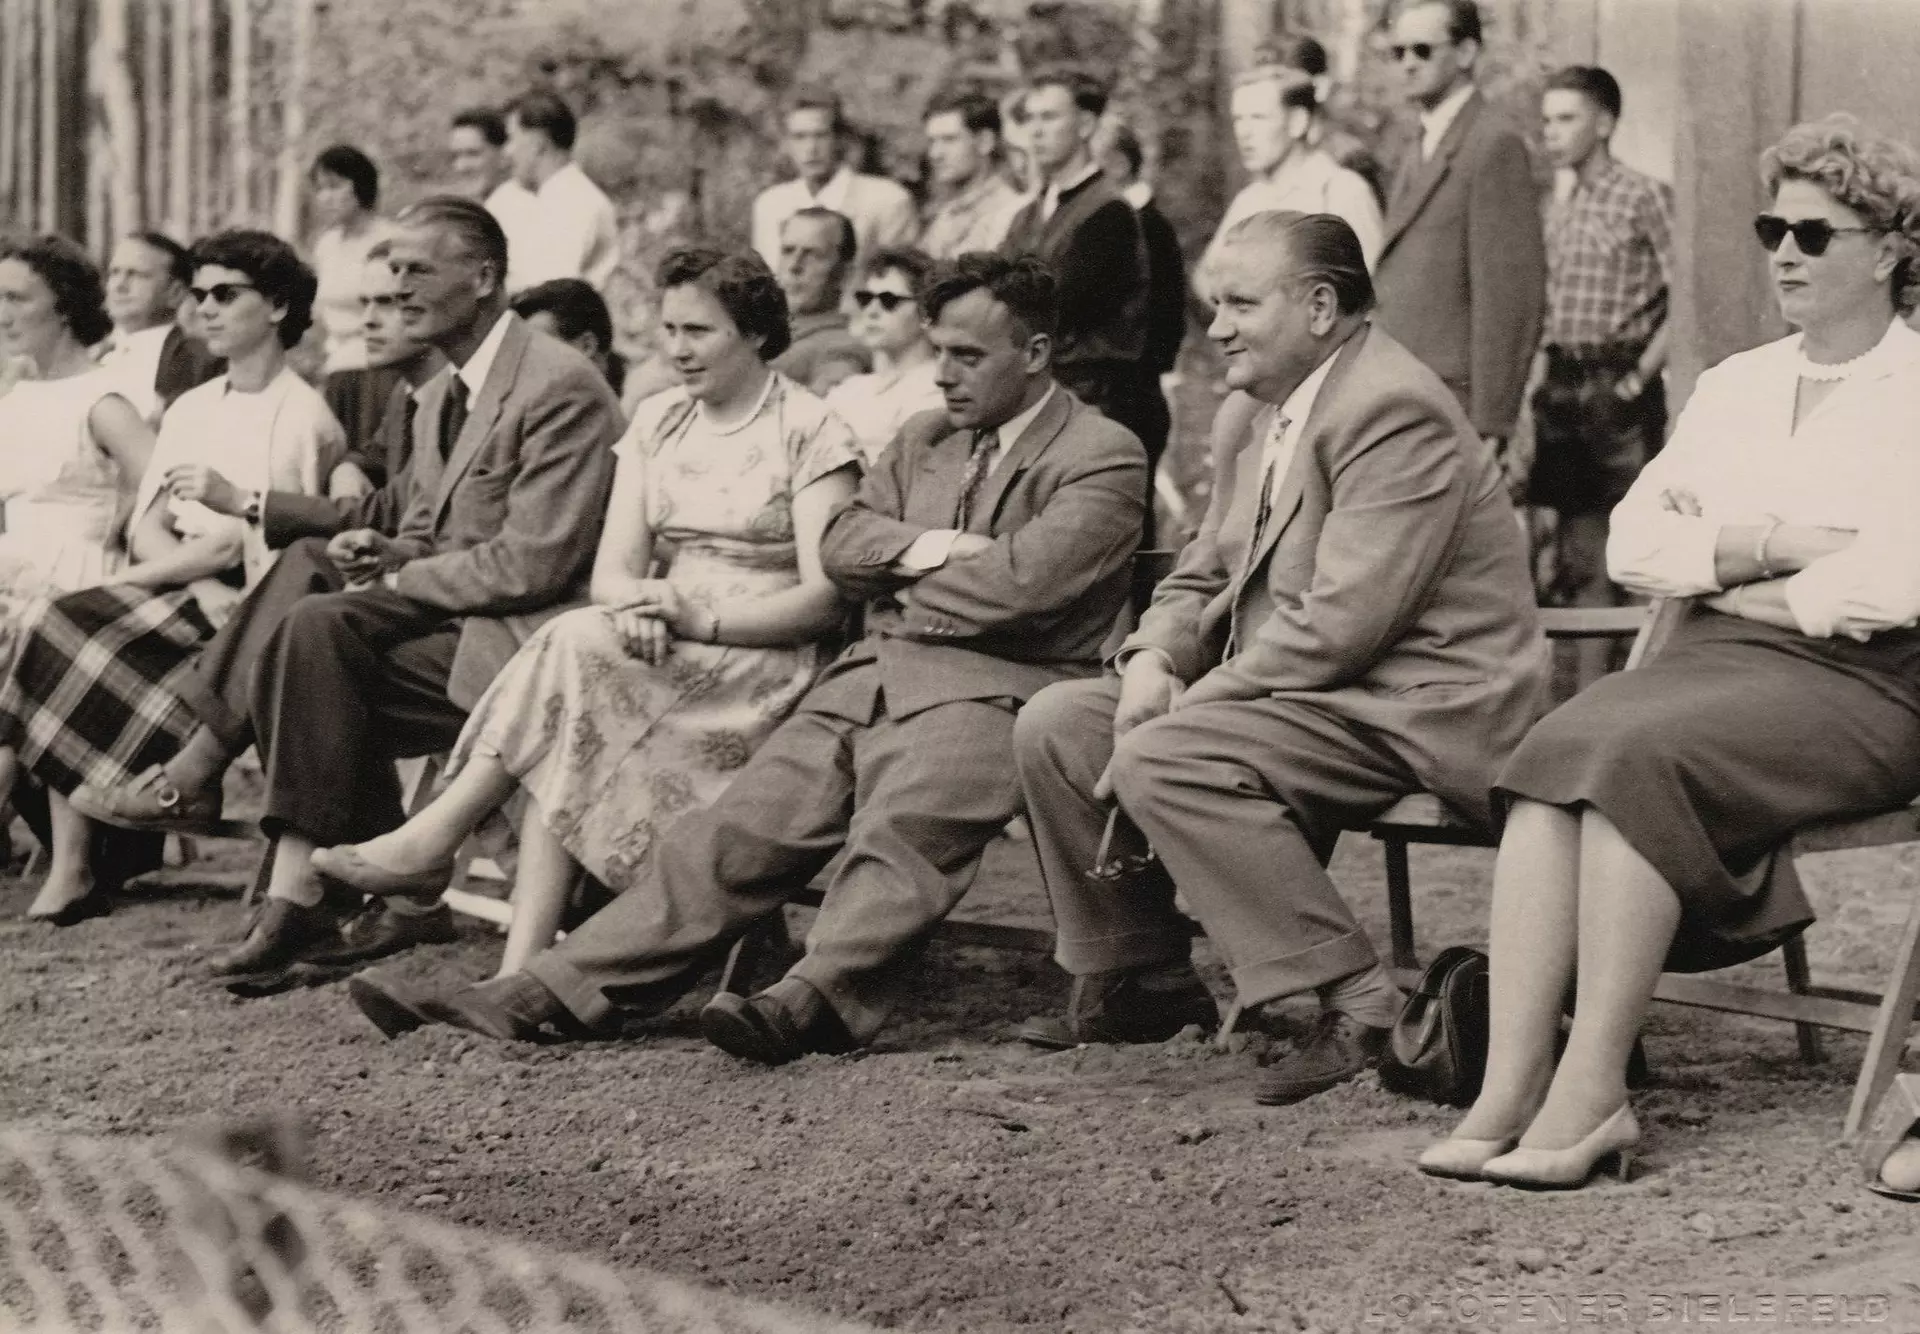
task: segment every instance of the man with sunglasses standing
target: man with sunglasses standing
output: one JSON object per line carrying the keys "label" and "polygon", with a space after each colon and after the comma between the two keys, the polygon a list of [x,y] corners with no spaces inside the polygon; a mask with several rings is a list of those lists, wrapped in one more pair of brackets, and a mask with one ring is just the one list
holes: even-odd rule
{"label": "man with sunglasses standing", "polygon": [[1403,8],[1394,21],[1391,52],[1419,115],[1419,138],[1406,145],[1389,194],[1385,239],[1375,270],[1380,325],[1437,373],[1459,399],[1476,430],[1503,461],[1521,404],[1528,369],[1538,345],[1547,282],[1539,198],[1523,137],[1501,120],[1474,87],[1473,73],[1482,45],[1481,15],[1472,0],[1420,0]]}
{"label": "man with sunglasses standing", "polygon": [[[1671,247],[1671,211],[1665,186],[1613,160],[1608,144],[1623,106],[1618,82],[1605,69],[1570,65],[1549,77],[1541,98],[1545,149],[1562,177],[1546,219],[1548,278],[1545,341],[1534,381],[1535,454],[1529,484],[1529,501],[1556,514],[1552,570],[1543,598],[1554,605],[1611,606],[1618,598],[1605,566],[1608,516],[1663,441],[1667,417],[1662,372],[1666,361]],[[1582,688],[1605,671],[1610,645],[1598,640],[1580,645],[1578,680]]]}

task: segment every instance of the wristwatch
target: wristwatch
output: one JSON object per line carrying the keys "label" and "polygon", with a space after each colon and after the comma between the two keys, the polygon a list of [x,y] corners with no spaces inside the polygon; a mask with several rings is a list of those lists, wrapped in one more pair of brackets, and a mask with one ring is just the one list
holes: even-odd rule
{"label": "wristwatch", "polygon": [[261,522],[264,499],[264,493],[258,490],[247,492],[246,499],[242,509],[242,517],[246,523],[257,526]]}

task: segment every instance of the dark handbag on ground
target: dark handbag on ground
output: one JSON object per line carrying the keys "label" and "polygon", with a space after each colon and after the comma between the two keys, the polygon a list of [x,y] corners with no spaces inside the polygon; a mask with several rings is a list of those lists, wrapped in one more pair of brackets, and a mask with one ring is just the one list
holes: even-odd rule
{"label": "dark handbag on ground", "polygon": [[1447,1105],[1466,1107],[1477,1097],[1485,1073],[1489,1023],[1488,958],[1483,952],[1463,945],[1444,949],[1427,967],[1392,1028],[1379,1068],[1381,1083],[1392,1091]]}

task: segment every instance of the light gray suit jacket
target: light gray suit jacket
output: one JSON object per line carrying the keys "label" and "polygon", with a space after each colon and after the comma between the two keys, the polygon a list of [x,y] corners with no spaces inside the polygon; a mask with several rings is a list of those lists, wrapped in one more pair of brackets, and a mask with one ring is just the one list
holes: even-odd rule
{"label": "light gray suit jacket", "polygon": [[995,699],[1018,704],[1055,681],[1099,672],[1101,648],[1128,594],[1130,559],[1140,540],[1146,490],[1146,458],[1138,438],[1059,387],[989,475],[968,530],[995,539],[991,551],[946,564],[915,582],[893,572],[894,564],[921,533],[952,526],[973,435],[953,428],[943,412],[922,413],[909,420],[866,477],[856,497],[832,517],[822,539],[822,566],[841,589],[866,602],[865,636],[838,658],[807,698],[806,706],[867,722],[882,689],[890,716],[903,717],[946,702]]}
{"label": "light gray suit jacket", "polygon": [[[1117,657],[1142,648],[1159,649],[1189,685],[1184,701],[1305,699],[1381,736],[1404,757],[1424,784],[1464,814],[1485,822],[1495,771],[1548,704],[1549,655],[1536,612],[1525,544],[1498,466],[1444,384],[1404,348],[1378,329],[1362,328],[1336,354],[1278,488],[1262,543],[1250,552],[1272,406],[1252,418],[1226,413],[1214,447],[1214,486],[1206,518]],[[1238,652],[1225,657],[1229,634],[1238,625]]]}
{"label": "light gray suit jacket", "polygon": [[415,446],[409,466],[408,503],[395,540],[408,558],[394,578],[398,593],[463,622],[447,689],[450,700],[469,709],[510,656],[547,618],[582,602],[607,505],[613,466],[612,448],[622,429],[618,404],[602,377],[580,353],[510,315],[499,353],[446,460],[438,452],[439,427],[451,380],[438,376],[423,390],[415,419]]}
{"label": "light gray suit jacket", "polygon": [[1380,325],[1429,366],[1452,388],[1481,435],[1511,436],[1544,318],[1546,267],[1540,200],[1524,139],[1475,93],[1468,99],[1428,160],[1422,163],[1417,142],[1411,145],[1389,199],[1383,248],[1374,273]]}

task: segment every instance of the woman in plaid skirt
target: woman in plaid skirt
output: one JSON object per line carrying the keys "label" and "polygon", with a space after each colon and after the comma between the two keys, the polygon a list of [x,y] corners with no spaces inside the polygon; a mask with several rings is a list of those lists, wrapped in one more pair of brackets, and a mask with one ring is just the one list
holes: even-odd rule
{"label": "woman in plaid skirt", "polygon": [[131,560],[114,582],[40,603],[27,612],[13,669],[0,691],[0,782],[24,769],[48,789],[52,868],[28,915],[66,925],[98,910],[88,824],[63,799],[78,783],[123,784],[172,753],[193,725],[192,716],[168,687],[271,561],[257,527],[173,498],[167,484],[171,471],[188,465],[212,466],[244,489],[319,492],[345,450],[344,434],[319,395],[286,366],[286,350],[299,342],[311,322],[315,276],[284,242],[264,232],[229,230],[194,246],[194,288],[209,349],[228,360],[228,373],[182,396],[164,417],[151,462],[134,499],[127,545]]}

